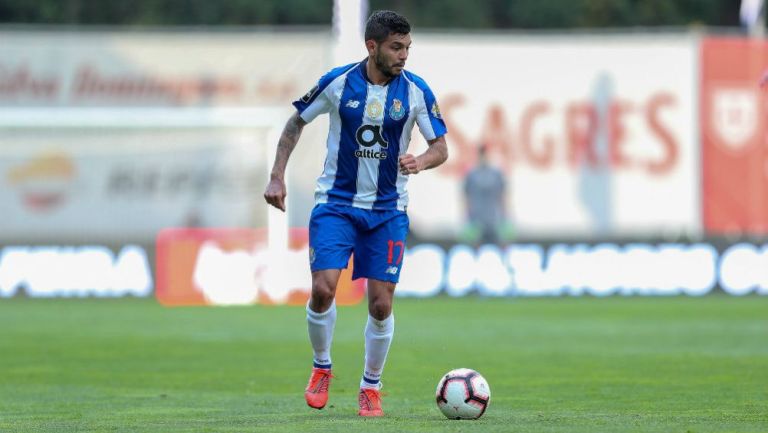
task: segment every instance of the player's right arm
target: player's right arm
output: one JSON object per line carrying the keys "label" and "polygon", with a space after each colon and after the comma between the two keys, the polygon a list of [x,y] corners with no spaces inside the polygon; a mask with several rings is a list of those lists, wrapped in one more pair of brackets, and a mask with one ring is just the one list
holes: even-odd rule
{"label": "player's right arm", "polygon": [[337,89],[330,85],[341,75],[358,64],[351,64],[343,67],[336,68],[320,78],[317,84],[304,95],[292,103],[296,111],[286,124],[279,141],[269,183],[264,194],[267,203],[285,212],[285,198],[287,194],[284,179],[285,170],[289,158],[298,141],[304,126],[321,114],[330,112],[338,103],[338,99],[330,95]]}
{"label": "player's right arm", "polygon": [[285,212],[285,198],[287,194],[284,178],[286,168],[289,158],[301,135],[303,127],[308,123],[301,118],[297,110],[288,120],[283,130],[277,146],[276,155],[272,170],[270,176],[270,180],[265,190],[264,197],[267,203]]}

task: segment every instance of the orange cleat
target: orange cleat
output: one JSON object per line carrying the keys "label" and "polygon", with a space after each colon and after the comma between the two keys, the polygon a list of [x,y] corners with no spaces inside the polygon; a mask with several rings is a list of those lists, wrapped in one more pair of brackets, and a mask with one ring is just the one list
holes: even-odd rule
{"label": "orange cleat", "polygon": [[381,405],[381,396],[379,390],[371,388],[361,388],[358,397],[360,411],[359,409],[358,415],[365,417],[379,417],[384,415]]}
{"label": "orange cleat", "polygon": [[332,376],[331,370],[327,369],[313,368],[309,381],[304,394],[307,404],[311,407],[317,409],[321,409],[325,407],[328,399],[328,390]]}

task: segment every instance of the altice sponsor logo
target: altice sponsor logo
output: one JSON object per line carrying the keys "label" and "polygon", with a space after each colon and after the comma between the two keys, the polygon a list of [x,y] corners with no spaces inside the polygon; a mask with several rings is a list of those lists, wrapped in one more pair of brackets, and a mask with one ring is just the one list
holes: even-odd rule
{"label": "altice sponsor logo", "polygon": [[359,149],[355,151],[355,156],[359,158],[370,158],[383,160],[387,158],[387,152],[382,150],[383,151],[377,151],[370,149]]}
{"label": "altice sponsor logo", "polygon": [[[363,147],[355,151],[355,156],[359,158],[370,158],[383,160],[387,158],[387,153],[384,149],[388,148],[388,142],[383,138],[380,125],[362,125],[356,132],[356,142]],[[380,150],[374,150],[373,147],[378,144]]]}

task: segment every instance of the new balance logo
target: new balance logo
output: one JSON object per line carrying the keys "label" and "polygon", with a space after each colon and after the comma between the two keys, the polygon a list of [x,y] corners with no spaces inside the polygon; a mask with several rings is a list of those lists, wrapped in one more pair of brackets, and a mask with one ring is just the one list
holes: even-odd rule
{"label": "new balance logo", "polygon": [[391,266],[386,269],[385,273],[394,275],[397,274],[398,268],[394,266]]}
{"label": "new balance logo", "polygon": [[353,100],[348,100],[346,104],[346,107],[352,108],[356,108],[359,106],[360,102],[361,101]]}

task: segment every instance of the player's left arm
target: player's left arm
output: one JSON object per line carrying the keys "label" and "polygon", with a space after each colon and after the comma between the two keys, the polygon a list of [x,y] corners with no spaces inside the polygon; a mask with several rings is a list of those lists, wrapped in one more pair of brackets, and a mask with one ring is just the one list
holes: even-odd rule
{"label": "player's left arm", "polygon": [[421,171],[439,166],[447,160],[448,156],[448,150],[444,134],[434,139],[428,141],[428,149],[423,153],[417,156],[410,154],[405,154],[399,157],[400,172],[406,175],[419,173]]}

